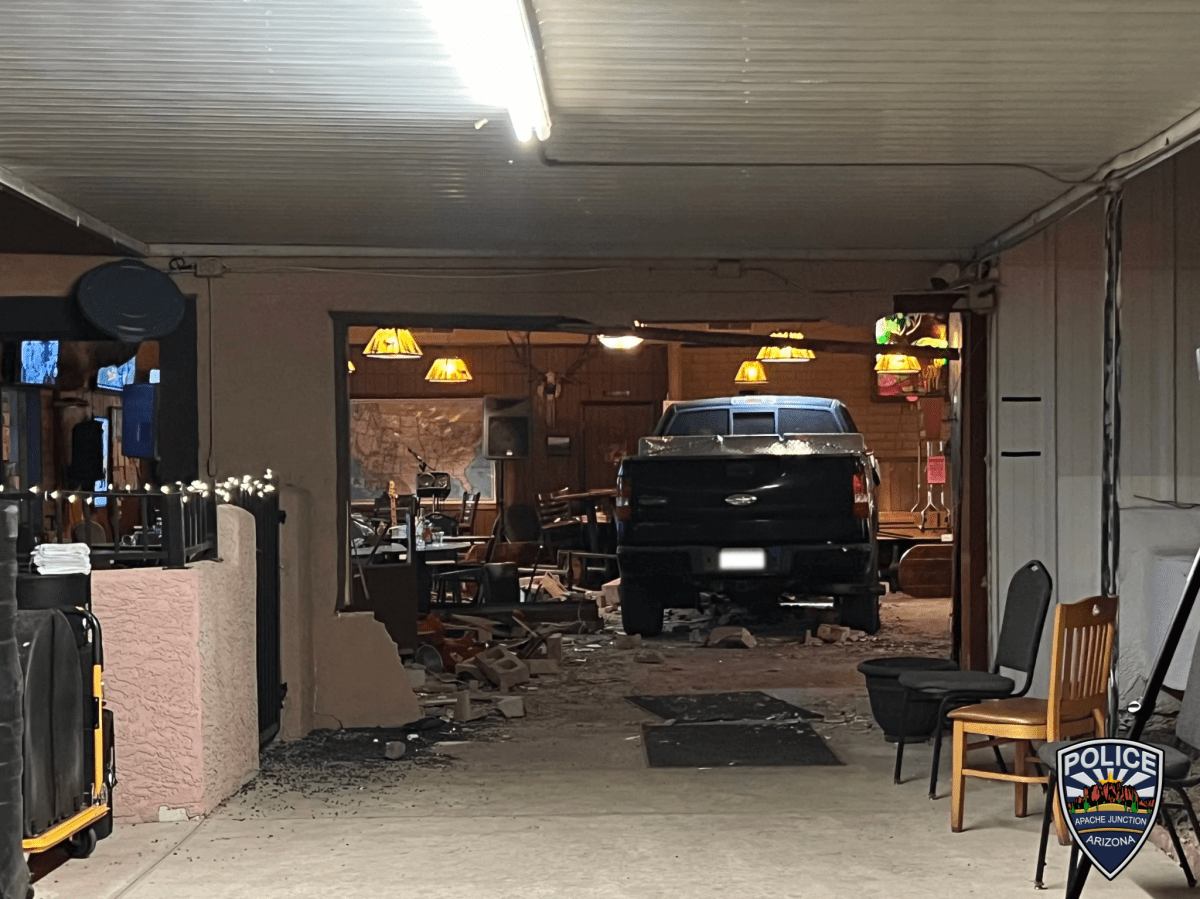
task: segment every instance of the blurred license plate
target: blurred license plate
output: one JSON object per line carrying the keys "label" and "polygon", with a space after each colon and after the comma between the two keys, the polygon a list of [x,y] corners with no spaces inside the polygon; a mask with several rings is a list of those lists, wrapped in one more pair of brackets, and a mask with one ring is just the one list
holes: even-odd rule
{"label": "blurred license plate", "polygon": [[718,564],[719,569],[725,571],[760,571],[766,568],[766,554],[764,549],[721,549],[719,553]]}

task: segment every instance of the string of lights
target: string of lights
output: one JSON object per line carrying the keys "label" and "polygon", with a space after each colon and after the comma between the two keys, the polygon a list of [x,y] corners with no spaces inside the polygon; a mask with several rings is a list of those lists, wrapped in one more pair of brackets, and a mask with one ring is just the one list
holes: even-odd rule
{"label": "string of lights", "polygon": [[126,484],[123,488],[112,487],[105,491],[70,490],[62,488],[51,489],[34,485],[28,492],[54,500],[64,499],[69,505],[80,501],[92,506],[96,497],[118,497],[123,494],[130,495],[160,494],[165,495],[180,495],[184,504],[194,497],[205,499],[215,496],[220,502],[230,503],[247,494],[261,498],[278,490],[275,475],[270,468],[261,476],[244,475],[209,481],[197,479],[185,484],[181,480],[170,484],[155,485],[148,483],[141,485]]}

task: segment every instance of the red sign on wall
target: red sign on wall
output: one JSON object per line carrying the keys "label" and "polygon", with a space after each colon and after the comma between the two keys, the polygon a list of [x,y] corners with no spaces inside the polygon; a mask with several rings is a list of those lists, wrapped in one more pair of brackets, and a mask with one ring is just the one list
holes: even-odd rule
{"label": "red sign on wall", "polygon": [[930,484],[945,484],[947,480],[946,473],[946,457],[940,456],[929,456],[927,460],[927,482]]}

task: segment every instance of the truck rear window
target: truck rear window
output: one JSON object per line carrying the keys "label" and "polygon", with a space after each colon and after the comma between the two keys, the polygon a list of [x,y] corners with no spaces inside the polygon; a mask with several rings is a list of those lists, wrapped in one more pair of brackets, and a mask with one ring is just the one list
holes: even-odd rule
{"label": "truck rear window", "polygon": [[688,410],[677,414],[671,421],[667,432],[668,436],[688,436],[729,435],[729,410],[725,408]]}
{"label": "truck rear window", "polygon": [[[667,424],[664,436],[678,436],[745,435],[750,436],[825,433],[841,433],[845,431],[835,411],[831,409],[817,409],[797,407],[782,407],[778,409],[778,431],[776,431],[776,409],[744,411],[720,407],[679,411]],[[858,432],[847,412],[843,410],[850,433]]]}
{"label": "truck rear window", "polygon": [[832,410],[826,409],[793,408],[779,408],[779,432],[783,434],[839,433],[843,430]]}
{"label": "truck rear window", "polygon": [[738,435],[775,435],[775,417],[774,410],[769,411],[739,412],[733,412],[733,434]]}

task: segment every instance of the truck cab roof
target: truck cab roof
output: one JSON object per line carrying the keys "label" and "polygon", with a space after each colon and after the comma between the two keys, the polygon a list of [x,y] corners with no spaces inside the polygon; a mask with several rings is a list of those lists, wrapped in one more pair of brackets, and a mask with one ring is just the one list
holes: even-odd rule
{"label": "truck cab roof", "polygon": [[819,397],[764,395],[741,395],[677,402],[667,409],[654,430],[653,436],[754,435],[776,435],[826,433],[858,433],[847,407],[837,399]]}

